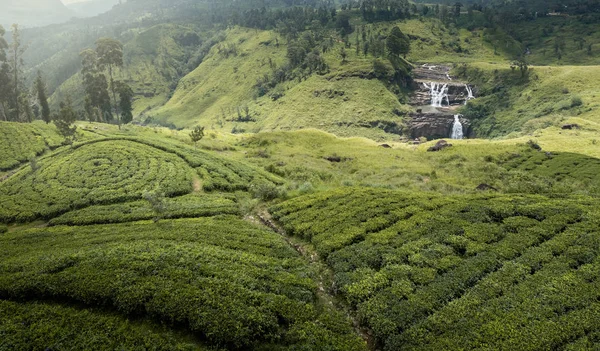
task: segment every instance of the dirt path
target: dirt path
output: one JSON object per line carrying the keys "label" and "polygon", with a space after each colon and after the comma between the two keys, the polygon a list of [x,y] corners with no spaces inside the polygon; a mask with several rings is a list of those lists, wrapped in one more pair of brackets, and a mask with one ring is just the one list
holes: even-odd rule
{"label": "dirt path", "polygon": [[345,315],[351,320],[356,333],[360,335],[366,342],[369,350],[376,350],[376,344],[374,338],[366,328],[361,327],[355,314],[349,306],[334,295],[333,291],[334,287],[333,276],[333,272],[320,257],[314,248],[309,244],[301,242],[296,238],[290,237],[286,232],[272,217],[266,209],[258,210],[257,219],[250,217],[246,218],[251,221],[258,222],[269,228],[280,235],[292,247],[301,255],[306,258],[311,266],[313,266],[318,274],[316,281],[318,286],[317,293],[317,297],[324,303],[344,312]]}
{"label": "dirt path", "polygon": [[198,175],[194,175],[193,180],[193,191],[196,192],[202,192],[203,187],[202,186],[202,182]]}

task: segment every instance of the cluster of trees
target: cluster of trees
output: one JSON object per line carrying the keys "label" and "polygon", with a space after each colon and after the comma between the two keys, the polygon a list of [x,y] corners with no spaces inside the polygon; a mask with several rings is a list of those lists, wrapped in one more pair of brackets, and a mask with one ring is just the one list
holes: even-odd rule
{"label": "cluster of trees", "polygon": [[[25,48],[21,42],[21,33],[18,25],[14,24],[11,29],[12,31],[12,40],[10,46],[4,36],[6,33],[5,29],[0,25],[0,120],[8,121],[29,122],[38,117],[40,113],[40,106],[46,106],[48,101],[43,101],[38,104],[33,100],[30,92],[26,89],[23,74],[24,68],[23,55]],[[36,88],[44,89],[43,82],[38,84],[36,79]],[[45,94],[42,90],[38,95],[45,99]],[[42,117],[49,121],[49,116],[47,115]],[[48,111],[42,108],[46,114]]]}
{"label": "cluster of trees", "polygon": [[54,122],[61,133],[70,143],[75,134],[74,122],[81,117],[91,121],[112,122],[115,114],[118,124],[131,122],[133,115],[132,99],[134,94],[131,88],[124,82],[115,79],[115,70],[123,66],[123,45],[117,40],[106,38],[99,39],[96,44],[96,50],[85,50],[81,55],[83,66],[82,71],[83,83],[86,94],[84,112],[82,117],[77,113],[69,96],[59,104],[60,108],[53,115],[48,100],[47,86],[42,73],[39,70],[30,90],[26,86],[23,55],[27,47],[22,43],[19,25],[15,24],[11,27],[12,35],[10,45],[4,37],[6,33],[5,29],[0,25],[0,120],[18,122],[31,122],[36,119],[40,119],[47,123]]}
{"label": "cluster of trees", "polygon": [[106,122],[115,121],[119,124],[132,122],[132,105],[133,91],[127,83],[115,79],[116,70],[123,67],[123,44],[117,40],[109,38],[100,38],[96,43],[95,49],[87,49],[80,54],[82,61],[82,72],[84,89],[86,94],[84,106],[86,118],[91,121]]}

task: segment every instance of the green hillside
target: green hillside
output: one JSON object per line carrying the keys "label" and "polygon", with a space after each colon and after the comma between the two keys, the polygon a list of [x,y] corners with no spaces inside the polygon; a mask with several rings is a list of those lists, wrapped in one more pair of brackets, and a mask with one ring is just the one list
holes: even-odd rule
{"label": "green hillside", "polygon": [[98,16],[15,33],[0,37],[0,329],[0,350],[190,350],[213,351],[600,350],[600,136],[599,81],[600,6],[591,1],[569,0],[431,2],[395,0],[333,1],[321,0],[129,0]]}
{"label": "green hillside", "polygon": [[294,199],[273,208],[274,213],[287,231],[312,243],[333,271],[335,288],[356,309],[360,320],[372,330],[379,345],[386,350],[410,349],[414,350],[429,349],[460,350],[484,347],[494,349],[593,349],[598,347],[597,322],[599,315],[597,278],[599,249],[596,199],[552,200],[541,197],[500,196],[452,197],[428,196],[368,189],[347,189]]}

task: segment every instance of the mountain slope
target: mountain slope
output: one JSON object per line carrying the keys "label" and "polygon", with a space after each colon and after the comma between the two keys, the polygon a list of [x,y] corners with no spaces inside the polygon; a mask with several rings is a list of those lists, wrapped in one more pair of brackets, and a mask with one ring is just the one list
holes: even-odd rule
{"label": "mountain slope", "polygon": [[66,6],[75,13],[79,16],[84,17],[91,17],[108,11],[115,5],[121,2],[118,0],[90,0],[88,1],[84,1],[68,4]]}
{"label": "mountain slope", "polygon": [[55,23],[64,22],[74,15],[60,0],[0,0],[0,7],[2,10],[0,13],[0,24],[7,26],[13,23],[17,23],[26,26],[40,26]]}

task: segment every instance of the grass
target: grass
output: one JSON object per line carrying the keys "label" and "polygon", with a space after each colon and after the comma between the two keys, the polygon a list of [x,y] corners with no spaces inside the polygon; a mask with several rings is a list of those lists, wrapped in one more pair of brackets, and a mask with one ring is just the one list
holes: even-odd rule
{"label": "grass", "polygon": [[[462,112],[472,121],[479,136],[495,137],[515,133],[517,137],[519,133],[528,134],[554,126],[559,127],[576,119],[583,119],[594,124],[598,123],[598,106],[595,102],[595,97],[600,93],[594,83],[598,77],[596,67],[586,66],[530,67],[529,79],[522,79],[519,70],[512,72],[507,65],[497,65],[478,63],[468,66],[467,75],[472,83],[478,86],[478,99],[472,100]],[[582,103],[574,103],[577,99]]]}
{"label": "grass", "polygon": [[[452,141],[453,147],[438,153],[425,152],[435,141],[419,146],[410,146],[403,143],[392,143],[393,149],[386,149],[371,140],[363,138],[339,138],[321,131],[305,130],[306,131],[263,133],[247,137],[239,142],[238,146],[242,152],[232,152],[231,157],[240,157],[287,179],[289,189],[297,194],[312,188],[310,191],[348,186],[363,186],[447,193],[475,193],[477,186],[483,183],[490,185],[502,192],[561,194],[567,193],[596,194],[598,190],[591,175],[599,170],[596,158],[585,158],[587,167],[594,170],[583,173],[564,165],[581,162],[582,155],[568,153],[569,147],[546,148],[547,143],[540,142],[545,152],[533,151],[526,143],[528,138],[493,141],[477,140]],[[529,159],[546,159],[545,151],[557,153],[560,164],[553,164],[552,168],[564,170],[553,173],[544,170],[548,165],[536,164],[526,169],[516,168],[501,161],[513,157],[524,162]],[[328,161],[333,156],[339,157],[340,162]],[[565,170],[569,176],[565,177],[559,174]]]}
{"label": "grass", "polygon": [[459,196],[451,197],[355,188],[337,190],[297,198],[273,207],[272,211],[288,232],[311,242],[327,260],[335,275],[334,288],[355,308],[362,323],[371,329],[380,346],[385,350],[409,349],[414,350],[436,349],[455,350],[476,348],[486,345],[494,349],[546,349],[583,344],[598,347],[594,324],[599,315],[597,274],[600,250],[598,240],[597,199],[552,200],[538,196]]}
{"label": "grass", "polygon": [[[163,107],[147,112],[151,116],[175,125],[189,127],[199,124],[218,130],[230,131],[234,129],[249,132],[318,128],[343,136],[363,136],[381,140],[399,137],[404,131],[402,117],[411,108],[399,102],[408,100],[404,92],[393,92],[384,81],[372,79],[374,57],[355,53],[355,34],[350,35],[347,62],[342,64],[338,53],[343,44],[338,42],[337,34],[329,33],[335,45],[323,56],[330,67],[330,73],[323,76],[314,75],[305,80],[282,83],[277,88],[284,96],[274,101],[269,95],[258,98],[253,85],[264,75],[270,73],[269,60],[279,66],[285,62],[286,46],[284,40],[272,31],[262,31],[240,28],[228,30],[226,40],[212,49],[204,62],[193,72],[182,79],[173,97]],[[439,21],[431,19],[416,20],[365,25],[365,30],[375,35],[385,35],[396,24],[413,37],[413,49],[408,59],[417,62],[470,62],[474,58],[500,62],[507,61],[501,56],[493,55],[493,49],[483,40],[482,33],[444,27]],[[236,122],[238,107],[249,106],[252,122]],[[237,55],[225,56],[224,49],[237,47]],[[462,46],[459,53],[455,45]],[[275,37],[280,45],[275,45]]]}

